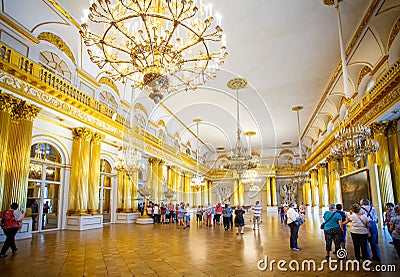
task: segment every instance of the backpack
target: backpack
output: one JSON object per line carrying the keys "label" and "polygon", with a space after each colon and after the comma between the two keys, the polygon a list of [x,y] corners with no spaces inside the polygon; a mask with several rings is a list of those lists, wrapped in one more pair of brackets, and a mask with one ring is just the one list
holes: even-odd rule
{"label": "backpack", "polygon": [[8,210],[3,213],[1,221],[2,227],[3,229],[18,228],[19,228],[19,224],[16,220],[14,216],[14,210]]}

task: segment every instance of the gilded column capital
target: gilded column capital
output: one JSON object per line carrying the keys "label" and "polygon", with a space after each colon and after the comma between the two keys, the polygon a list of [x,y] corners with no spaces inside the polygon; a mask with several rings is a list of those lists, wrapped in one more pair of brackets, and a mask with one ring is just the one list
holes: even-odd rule
{"label": "gilded column capital", "polygon": [[309,170],[311,174],[317,174],[318,172],[319,171],[315,168],[314,168],[310,170]]}
{"label": "gilded column capital", "polygon": [[73,134],[73,139],[76,140],[81,140],[90,141],[93,135],[92,131],[88,128],[82,127],[76,127],[78,128],[74,128],[72,132]]}
{"label": "gilded column capital", "polygon": [[15,120],[25,120],[33,122],[36,117],[41,110],[42,109],[25,101],[21,101],[18,105],[15,106],[12,112],[12,119]]}
{"label": "gilded column capital", "polygon": [[96,144],[100,144],[104,139],[104,135],[103,135],[99,133],[93,133],[92,137],[91,139],[92,143]]}
{"label": "gilded column capital", "polygon": [[397,121],[390,121],[389,124],[388,129],[388,133],[389,135],[393,135],[397,134]]}
{"label": "gilded column capital", "polygon": [[381,122],[377,122],[372,124],[372,128],[371,128],[374,135],[386,135],[388,130],[389,122],[387,121],[383,121]]}
{"label": "gilded column capital", "polygon": [[326,168],[327,167],[327,163],[326,162],[322,162],[318,164],[317,164],[316,168],[317,166],[317,170],[321,169],[322,168]]}
{"label": "gilded column capital", "polygon": [[7,113],[12,114],[13,111],[15,107],[21,103],[21,100],[12,96],[12,95],[0,91],[0,111]]}
{"label": "gilded column capital", "polygon": [[[323,3],[326,5],[330,6],[334,6],[335,4],[335,0],[323,0]],[[338,3],[343,1],[344,0],[339,0],[337,1]]]}
{"label": "gilded column capital", "polygon": [[156,163],[160,160],[157,158],[149,158],[148,161],[150,163]]}

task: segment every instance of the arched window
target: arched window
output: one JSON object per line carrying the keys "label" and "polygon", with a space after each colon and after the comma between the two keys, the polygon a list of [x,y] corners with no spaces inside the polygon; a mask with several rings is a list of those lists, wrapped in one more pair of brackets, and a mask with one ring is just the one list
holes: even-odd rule
{"label": "arched window", "polygon": [[55,74],[69,82],[71,82],[72,76],[72,74],[69,68],[65,62],[59,56],[54,53],[47,51],[43,51],[45,52],[41,52],[39,57],[39,61],[42,65]]}
{"label": "arched window", "polygon": [[62,182],[62,160],[59,151],[54,147],[47,143],[40,143],[40,142],[31,146],[31,151],[30,156],[31,160],[29,173],[27,197],[26,207],[27,215],[32,217],[32,231],[40,231],[50,229],[55,229],[59,228],[59,212],[61,205],[59,201]]}
{"label": "arched window", "polygon": [[100,102],[101,102],[110,108],[116,111],[118,110],[118,104],[115,98],[112,94],[111,92],[105,90],[100,93]]}
{"label": "arched window", "polygon": [[99,195],[99,211],[103,216],[103,223],[111,223],[111,206],[112,184],[112,168],[110,163],[104,159],[100,159],[100,172]]}

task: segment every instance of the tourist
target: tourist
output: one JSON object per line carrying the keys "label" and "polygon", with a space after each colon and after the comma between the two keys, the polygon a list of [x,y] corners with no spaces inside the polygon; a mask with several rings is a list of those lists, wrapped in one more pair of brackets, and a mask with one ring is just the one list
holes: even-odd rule
{"label": "tourist", "polygon": [[323,216],[324,221],[323,226],[324,233],[325,237],[326,247],[326,258],[329,259],[330,257],[330,252],[332,249],[332,243],[334,241],[335,249],[339,251],[343,236],[343,225],[342,218],[341,214],[336,211],[336,204],[329,204],[329,211],[326,211]]}
{"label": "tourist", "polygon": [[298,245],[298,234],[300,226],[297,222],[298,218],[300,218],[299,214],[295,211],[296,206],[296,202],[292,201],[289,205],[289,207],[287,211],[287,224],[290,228],[290,248],[295,251],[299,251],[301,250],[299,246]]}
{"label": "tourist", "polygon": [[306,207],[303,202],[302,202],[300,206],[299,205],[299,210],[300,214],[305,216],[306,214]]}
{"label": "tourist", "polygon": [[221,224],[220,219],[222,215],[223,208],[221,204],[222,203],[218,203],[215,208],[215,219],[214,224],[222,225]]}
{"label": "tourist", "polygon": [[[350,215],[344,223],[351,222],[352,224],[351,231],[351,235],[354,249],[355,257],[358,261],[362,258],[362,260],[370,260],[369,254],[367,249],[368,247],[367,243],[369,228],[369,223],[368,219],[365,214],[361,213],[361,208],[359,204],[356,203],[351,206]],[[361,250],[361,257],[360,254],[360,248]]]}
{"label": "tourist", "polygon": [[[258,230],[260,229],[260,225],[261,217],[262,207],[259,203],[259,201],[256,201],[255,206],[252,208],[253,212],[253,230]],[[257,223],[257,228],[256,226]]]}
{"label": "tourist", "polygon": [[155,223],[160,223],[160,218],[159,211],[160,213],[159,205],[157,204],[155,204],[153,208],[154,222]]}
{"label": "tourist", "polygon": [[281,223],[285,223],[285,214],[284,205],[282,204],[280,208],[280,219]]}
{"label": "tourist", "polygon": [[[347,226],[345,222],[347,222],[347,217],[348,219],[346,212],[345,212],[341,209],[343,208],[342,204],[336,204],[336,210],[342,217],[343,230],[341,242],[341,248],[345,248],[346,242],[346,236]],[[334,251],[335,255],[338,249],[335,248],[335,253]]]}
{"label": "tourist", "polygon": [[241,207],[243,206],[238,205],[235,211],[235,219],[236,235],[240,234],[239,233],[239,227],[240,229],[241,234],[244,234],[244,224],[245,226],[244,218],[245,210]]}
{"label": "tourist", "polygon": [[211,228],[212,211],[212,207],[210,203],[208,203],[208,205],[206,207],[206,226],[210,226]]}
{"label": "tourist", "polygon": [[199,204],[196,212],[196,222],[201,224],[202,222],[203,214],[203,210],[201,206]]}
{"label": "tourist", "polygon": [[222,214],[223,212],[223,222],[225,231],[226,231],[231,227],[232,229],[232,226],[230,226],[230,222],[232,217],[232,207],[231,209],[230,204],[226,203],[224,208]]}
{"label": "tourist", "polygon": [[170,222],[173,223],[175,222],[175,208],[173,204],[171,203],[170,202],[168,209],[169,209],[170,217]]}
{"label": "tourist", "polygon": [[[369,200],[367,199],[363,199],[360,201],[361,209],[361,213],[364,213],[367,217],[369,221],[370,225],[369,229],[370,237],[368,238],[371,249],[372,255],[372,260],[379,261],[381,260],[380,250],[378,244],[378,230],[377,226],[378,220],[378,214],[374,207],[371,205]],[[369,251],[369,248],[366,249]]]}
{"label": "tourist", "polygon": [[191,212],[192,212],[190,208],[190,204],[188,202],[185,207],[185,217],[186,225],[186,229],[189,229],[190,227]]}
{"label": "tourist", "polygon": [[181,202],[181,203],[178,209],[178,216],[177,214],[178,222],[178,227],[177,227],[179,230],[180,226],[182,226],[184,230],[185,228],[184,220],[185,212],[185,206],[184,202]]}
{"label": "tourist", "polygon": [[1,250],[0,254],[0,258],[7,257],[6,253],[10,247],[13,254],[17,252],[17,248],[15,242],[15,237],[20,228],[20,224],[22,224],[22,221],[25,215],[25,211],[21,211],[17,210],[19,206],[16,202],[11,204],[11,209],[4,212],[1,216],[1,226],[6,237],[6,239]]}
{"label": "tourist", "polygon": [[162,201],[160,208],[161,218],[160,222],[161,224],[165,224],[166,222],[166,213],[167,209],[163,202]]}
{"label": "tourist", "polygon": [[391,218],[390,225],[389,223],[389,228],[393,241],[394,246],[397,252],[399,259],[400,257],[400,206],[398,203],[394,209],[396,216]]}
{"label": "tourist", "polygon": [[[385,205],[386,209],[386,212],[384,214],[384,229],[387,225],[388,228],[387,228],[390,235],[389,229],[389,225],[391,220],[391,218],[396,216],[394,209],[394,204],[389,202]],[[391,244],[393,244],[393,241],[388,242]]]}

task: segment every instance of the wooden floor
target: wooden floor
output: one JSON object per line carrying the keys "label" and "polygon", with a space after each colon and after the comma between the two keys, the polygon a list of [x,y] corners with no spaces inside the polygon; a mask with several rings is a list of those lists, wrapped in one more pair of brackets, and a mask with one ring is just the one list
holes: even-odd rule
{"label": "wooden floor", "polygon": [[[315,259],[318,268],[325,256],[323,234],[319,228],[320,218],[310,216],[300,230],[299,239],[300,253],[289,249],[289,228],[282,225],[277,216],[264,214],[260,231],[253,231],[247,216],[244,235],[236,235],[234,230],[224,231],[223,226],[209,227],[192,222],[191,229],[178,229],[175,224],[162,225],[110,224],[101,229],[85,231],[57,231],[34,234],[32,239],[17,241],[18,252],[12,256],[10,249],[7,257],[0,259],[0,276],[19,276],[23,277],[34,276],[225,276],[325,276],[335,274],[343,276],[399,276],[400,262],[393,246],[389,244],[384,231],[380,231],[380,247],[382,255],[381,265],[397,265],[397,273],[385,273],[380,275],[376,272],[370,273],[360,269],[361,272],[331,271],[326,263],[323,272],[318,271],[294,272],[289,269],[288,264],[291,260],[297,260],[301,267],[301,262],[306,259]],[[268,256],[268,263],[273,260],[285,259],[288,272],[279,271],[275,262],[273,269],[268,268],[264,271],[260,271],[257,266],[258,261]],[[349,260],[354,258],[352,242],[348,235],[347,251]],[[370,268],[374,270],[377,264],[373,263]]]}

